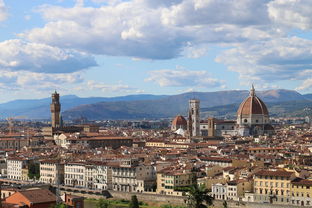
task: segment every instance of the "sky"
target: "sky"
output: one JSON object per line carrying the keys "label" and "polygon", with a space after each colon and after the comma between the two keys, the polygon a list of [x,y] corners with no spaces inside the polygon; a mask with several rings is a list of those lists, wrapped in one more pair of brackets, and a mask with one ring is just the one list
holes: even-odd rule
{"label": "sky", "polygon": [[255,85],[256,90],[281,89],[296,90],[301,93],[312,93],[312,0],[306,0],[52,0],[0,0],[0,102],[18,99],[28,99],[48,97],[56,89],[61,95],[74,94],[81,97],[89,97],[93,96],[108,97],[132,94],[176,94],[193,91],[209,91],[250,89],[251,83]]}

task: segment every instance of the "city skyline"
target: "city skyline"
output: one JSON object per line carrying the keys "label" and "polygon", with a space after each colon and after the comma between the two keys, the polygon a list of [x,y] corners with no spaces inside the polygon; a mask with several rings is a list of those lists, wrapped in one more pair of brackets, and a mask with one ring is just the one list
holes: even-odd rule
{"label": "city skyline", "polygon": [[294,1],[290,0],[248,0],[234,1],[212,0],[160,0],[156,2],[152,0],[134,0],[130,1],[114,0],[60,0],[53,2],[45,0],[36,1],[0,0],[0,98],[1,102],[22,98],[39,98],[46,97],[56,89],[61,95],[74,94],[82,97],[97,96],[107,97],[141,93],[150,94],[177,94],[189,91],[213,91],[239,89],[248,90],[253,82],[258,90],[281,88],[295,90],[305,94],[311,92],[312,83],[311,16],[312,3],[307,0]]}

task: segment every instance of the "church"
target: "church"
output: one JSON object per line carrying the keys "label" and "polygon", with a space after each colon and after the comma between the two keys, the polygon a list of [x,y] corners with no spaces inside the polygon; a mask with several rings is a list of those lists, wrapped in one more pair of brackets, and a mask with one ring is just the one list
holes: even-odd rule
{"label": "church", "polygon": [[248,97],[241,103],[239,108],[237,112],[237,127],[238,135],[242,136],[257,135],[270,135],[274,133],[274,129],[270,123],[269,114],[267,108],[265,104],[261,99],[257,97],[255,91],[254,86],[252,86],[252,88]]}
{"label": "church", "polygon": [[[216,119],[217,118],[209,118],[205,120],[200,120],[200,101],[194,99],[189,101],[189,105],[188,120],[184,119],[181,115],[177,116],[172,123],[172,130],[178,133],[183,129],[183,132],[186,131],[190,137],[207,137],[234,136],[249,136],[270,135],[274,134],[274,129],[270,123],[269,113],[265,104],[256,94],[254,87],[252,85],[249,95],[240,105],[237,111],[237,119],[233,121]],[[185,121],[183,127],[177,125],[177,119]],[[179,127],[181,129],[179,132]]]}

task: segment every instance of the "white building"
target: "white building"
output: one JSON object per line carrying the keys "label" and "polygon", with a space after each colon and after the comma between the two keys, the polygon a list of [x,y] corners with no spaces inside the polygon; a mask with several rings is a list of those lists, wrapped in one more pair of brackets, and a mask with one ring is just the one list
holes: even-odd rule
{"label": "white building", "polygon": [[113,166],[112,171],[112,178],[113,190],[117,191],[134,192],[142,192],[151,190],[154,185],[155,185],[156,179],[156,173],[155,169],[156,168],[151,165],[140,165],[139,166],[138,161],[130,159],[122,161],[117,165]]}
{"label": "white building", "polygon": [[28,161],[27,159],[17,158],[11,158],[7,159],[7,175],[8,179],[19,180],[27,180],[27,172],[25,176],[25,171],[24,171],[27,167]]}
{"label": "white building", "polygon": [[212,187],[212,195],[215,199],[220,200],[227,200],[227,186],[226,184],[216,183],[218,184],[213,184]]}
{"label": "white building", "polygon": [[59,161],[53,160],[43,160],[41,161],[40,162],[40,181],[44,183],[55,184],[63,184],[64,180],[64,164],[60,163]]}
{"label": "white building", "polygon": [[64,169],[64,182],[65,186],[83,187],[87,187],[86,184],[86,177],[87,177],[85,164],[84,163],[80,163],[76,162],[75,163],[71,163],[65,164]]}

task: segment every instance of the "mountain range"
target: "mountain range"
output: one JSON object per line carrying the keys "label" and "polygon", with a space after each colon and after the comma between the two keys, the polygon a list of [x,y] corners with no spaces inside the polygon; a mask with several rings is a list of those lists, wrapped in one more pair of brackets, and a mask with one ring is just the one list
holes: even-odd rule
{"label": "mountain range", "polygon": [[[123,96],[107,98],[108,97],[95,97],[83,98],[73,95],[69,95],[61,96],[62,115],[65,120],[83,117],[93,120],[118,119],[149,119],[170,118],[178,114],[187,115],[188,100],[193,98],[201,100],[201,110],[203,117],[211,116],[233,118],[240,103],[247,97],[249,92],[245,90],[232,90],[230,91],[204,92],[192,92],[173,95],[157,95],[143,94]],[[301,94],[292,90],[279,89],[279,90],[256,91],[256,94],[267,104],[270,114],[276,116],[297,116],[309,114],[312,107],[312,94]],[[12,117],[18,116],[29,119],[50,119],[50,106],[51,98],[40,99],[16,100],[0,104],[0,112],[1,118]]]}

